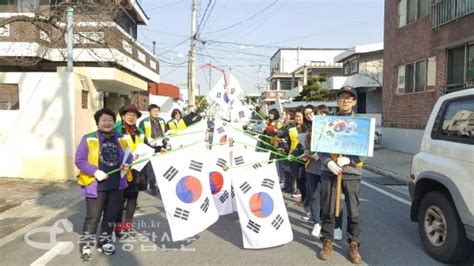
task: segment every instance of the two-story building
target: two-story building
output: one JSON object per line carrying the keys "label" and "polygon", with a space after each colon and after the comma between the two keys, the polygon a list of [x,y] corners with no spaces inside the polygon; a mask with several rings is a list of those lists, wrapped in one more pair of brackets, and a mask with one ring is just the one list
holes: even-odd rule
{"label": "two-story building", "polygon": [[383,74],[383,43],[373,43],[375,44],[358,45],[351,48],[338,55],[334,59],[335,62],[342,63],[343,67],[343,74],[346,78],[343,85],[349,85],[356,88],[358,94],[357,107],[357,113],[364,114],[377,114],[379,123],[382,110],[382,96]]}
{"label": "two-story building", "polygon": [[422,134],[430,114],[435,103],[440,96],[453,90],[463,89],[467,83],[474,81],[474,1],[470,0],[407,0],[393,1],[385,0],[384,61],[383,113],[382,123],[384,135],[383,146],[393,149],[413,153],[418,152],[421,142]]}
{"label": "two-story building", "polygon": [[[16,0],[0,2],[0,120],[0,176],[29,178],[74,179],[76,172],[74,165],[74,153],[82,135],[96,129],[93,113],[104,106],[116,111],[125,104],[133,103],[142,108],[147,107],[148,97],[148,82],[160,82],[159,66],[155,56],[137,42],[137,25],[147,25],[148,18],[136,0],[120,1],[43,1]],[[66,8],[73,7],[73,73],[66,71],[67,48],[66,33],[67,29]]]}
{"label": "two-story building", "polygon": [[[279,101],[286,102],[298,95],[308,78],[317,73],[324,74],[329,78],[334,73],[339,73],[343,70],[340,65],[334,64],[334,57],[347,49],[345,48],[281,48],[277,50],[270,60],[270,77],[266,78],[269,83],[269,92],[262,92],[261,103],[263,110],[267,109],[265,105],[271,106],[276,104],[277,107],[282,105]],[[281,91],[276,94],[271,91]]]}

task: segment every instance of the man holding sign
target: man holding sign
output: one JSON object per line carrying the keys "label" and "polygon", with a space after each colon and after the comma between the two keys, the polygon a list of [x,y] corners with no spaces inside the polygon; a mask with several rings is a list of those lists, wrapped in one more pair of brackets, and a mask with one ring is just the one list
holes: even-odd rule
{"label": "man holding sign", "polygon": [[[335,210],[335,205],[340,203],[340,199],[336,200],[337,182],[338,177],[343,181],[339,183],[344,194],[347,211],[347,233],[349,244],[349,255],[351,262],[357,264],[361,262],[362,258],[359,253],[360,231],[359,200],[359,190],[361,179],[363,160],[361,157],[347,154],[347,148],[360,147],[358,142],[348,142],[348,138],[357,138],[357,134],[365,135],[366,139],[370,139],[369,134],[361,133],[363,130],[349,118],[354,117],[353,109],[356,105],[357,101],[357,94],[354,88],[350,86],[345,86],[338,91],[337,96],[337,103],[339,110],[335,115],[340,118],[328,118],[323,124],[323,126],[313,125],[313,138],[318,146],[314,149],[317,151],[322,163],[321,172],[321,197],[322,219],[321,239],[323,243],[323,247],[319,255],[320,259],[324,260],[328,260],[332,254],[334,234]],[[328,149],[322,149],[323,144],[331,148]]]}

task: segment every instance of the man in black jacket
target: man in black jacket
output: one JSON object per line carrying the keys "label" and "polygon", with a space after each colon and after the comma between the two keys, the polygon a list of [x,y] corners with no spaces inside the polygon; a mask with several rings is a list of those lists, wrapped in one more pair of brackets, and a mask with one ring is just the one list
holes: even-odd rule
{"label": "man in black jacket", "polygon": [[[320,259],[324,260],[328,260],[332,253],[334,234],[336,183],[338,175],[342,174],[342,191],[345,196],[345,200],[347,211],[347,233],[349,245],[349,256],[352,263],[358,264],[363,260],[359,253],[360,233],[359,193],[362,171],[363,159],[358,156],[342,155],[323,153],[318,153],[322,163],[321,170],[321,196],[322,220],[321,239],[323,243],[323,247],[319,255]],[[354,116],[353,108],[357,105],[357,94],[354,88],[346,85],[337,92],[337,104],[340,110],[334,115],[341,116]]]}

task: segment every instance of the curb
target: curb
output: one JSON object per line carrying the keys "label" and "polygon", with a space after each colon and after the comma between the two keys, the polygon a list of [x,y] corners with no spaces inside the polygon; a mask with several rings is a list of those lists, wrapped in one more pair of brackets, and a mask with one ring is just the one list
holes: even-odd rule
{"label": "curb", "polygon": [[383,176],[392,178],[402,183],[407,184],[408,182],[408,177],[392,171],[385,169],[379,168],[379,167],[367,164],[365,164],[364,167],[364,169]]}

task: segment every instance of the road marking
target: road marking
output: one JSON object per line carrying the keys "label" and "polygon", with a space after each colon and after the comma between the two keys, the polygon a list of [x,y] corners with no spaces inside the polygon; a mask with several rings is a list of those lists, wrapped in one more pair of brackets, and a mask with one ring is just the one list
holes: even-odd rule
{"label": "road marking", "polygon": [[72,250],[70,249],[74,247],[72,242],[59,242],[52,248],[31,264],[31,266],[38,266],[45,265],[49,262],[55,257],[60,254],[65,250]]}
{"label": "road marking", "polygon": [[362,181],[362,184],[374,190],[383,194],[400,202],[409,206],[411,206],[411,202],[402,198],[392,194],[386,191],[375,186],[364,181]]}

